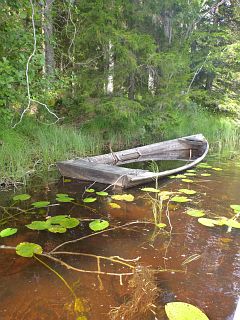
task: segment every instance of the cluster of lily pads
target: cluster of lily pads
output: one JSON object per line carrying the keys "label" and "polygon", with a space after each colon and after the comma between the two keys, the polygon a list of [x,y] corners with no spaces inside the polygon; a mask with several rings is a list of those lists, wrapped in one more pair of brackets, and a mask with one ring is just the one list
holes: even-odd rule
{"label": "cluster of lily pads", "polygon": [[[73,218],[67,215],[58,215],[56,216],[48,217],[44,220],[33,221],[29,224],[26,225],[26,227],[32,230],[42,231],[45,230],[54,233],[65,233],[69,229],[77,227],[80,223],[80,220],[76,218]],[[109,227],[109,223],[107,220],[99,219],[95,219],[89,223],[89,227],[93,232],[101,231]],[[134,196],[130,194],[118,194],[110,196],[112,200],[129,202],[134,200]],[[74,201],[75,199],[64,193],[57,193],[56,196],[56,201],[63,203],[69,203]],[[0,237],[7,237],[15,234],[19,230],[16,228],[6,228],[0,232]],[[48,201],[39,201],[31,203],[31,206],[38,209],[48,207],[51,203]],[[29,200],[32,196],[28,194],[20,194],[14,196],[13,199],[16,202]],[[87,193],[94,193],[98,196],[104,197],[109,196],[108,192],[104,191],[95,191],[93,188],[84,190]],[[84,203],[91,203],[96,201],[98,199],[95,197],[85,197],[83,200]],[[108,203],[111,208],[116,209],[122,208],[119,204],[112,201]]]}
{"label": "cluster of lily pads", "polygon": [[[191,183],[195,182],[190,178],[188,177],[192,177],[197,176],[198,172],[198,171],[194,169],[190,169],[183,173],[185,174],[179,174],[170,176],[169,178],[174,179],[182,179],[180,180],[187,183]],[[208,164],[208,163],[203,162],[195,166],[199,169],[210,169],[216,171],[222,171],[223,169],[218,167],[214,167]],[[203,177],[207,177],[211,176],[211,173],[207,172],[204,172],[199,174]]]}

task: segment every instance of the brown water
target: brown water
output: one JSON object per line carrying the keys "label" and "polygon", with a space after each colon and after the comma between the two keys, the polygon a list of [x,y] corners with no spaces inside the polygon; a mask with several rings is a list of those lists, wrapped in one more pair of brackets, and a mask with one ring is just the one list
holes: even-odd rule
{"label": "brown water", "polygon": [[[159,185],[161,190],[176,191],[181,188],[194,189],[198,193],[191,196],[192,202],[175,204],[166,200],[162,212],[162,221],[167,224],[166,232],[160,230],[150,223],[153,219],[153,209],[154,201],[150,199],[156,195],[146,193],[137,188],[128,190],[135,198],[134,202],[113,201],[121,205],[121,209],[111,209],[108,204],[110,197],[98,197],[97,201],[84,207],[82,200],[83,191],[89,184],[77,181],[61,182],[27,190],[32,196],[31,200],[21,204],[21,208],[28,208],[32,202],[46,199],[56,204],[55,193],[66,193],[75,198],[74,203],[65,203],[49,207],[44,213],[37,209],[35,214],[21,214],[0,228],[17,226],[19,230],[17,234],[0,240],[3,245],[14,246],[23,241],[39,243],[47,253],[61,243],[93,233],[88,227],[88,219],[100,218],[109,220],[111,227],[119,227],[85,239],[76,243],[63,246],[61,250],[107,256],[119,256],[125,259],[134,259],[138,258],[138,262],[127,262],[133,265],[136,264],[160,271],[155,273],[155,283],[160,290],[155,303],[155,316],[151,313],[143,318],[139,315],[134,319],[168,319],[162,313],[163,307],[167,302],[178,301],[190,303],[200,308],[212,320],[232,320],[235,311],[237,299],[240,294],[240,232],[237,228],[227,233],[227,227],[207,227],[198,223],[197,218],[191,217],[185,214],[187,207],[204,209],[216,215],[230,217],[232,212],[229,204],[240,204],[240,166],[231,161],[220,165],[215,162],[213,166],[221,166],[224,170],[218,172],[208,169],[199,169],[197,176],[193,177],[194,183],[185,183],[178,179],[162,179]],[[73,298],[69,290],[57,276],[34,259],[18,257],[13,250],[1,250],[0,261],[0,319],[9,320],[81,319],[96,320],[110,319],[108,314],[112,307],[118,307],[129,298],[128,282],[132,276],[123,276],[122,280],[117,276],[101,275],[100,282],[96,274],[86,273],[69,270],[55,262],[41,258],[64,277],[84,304],[84,314],[73,313]],[[43,220],[46,215],[55,215],[57,214],[68,214],[83,220],[81,226],[71,229],[66,234],[55,234],[45,231],[32,231],[23,226],[34,220]],[[86,270],[97,270],[97,261],[93,257],[57,255],[74,267]],[[130,273],[130,268],[107,261],[101,261],[101,270],[110,273]],[[2,196],[2,205],[10,205],[11,194],[4,192]],[[183,266],[185,259],[195,254],[199,258]],[[211,177],[199,176],[204,172],[211,172]],[[94,185],[95,190],[102,190],[104,186]],[[171,229],[166,214],[168,205]],[[123,229],[118,226],[134,222]],[[118,192],[111,190],[110,194]],[[7,213],[2,212],[2,218]],[[85,314],[86,318],[79,316]]]}

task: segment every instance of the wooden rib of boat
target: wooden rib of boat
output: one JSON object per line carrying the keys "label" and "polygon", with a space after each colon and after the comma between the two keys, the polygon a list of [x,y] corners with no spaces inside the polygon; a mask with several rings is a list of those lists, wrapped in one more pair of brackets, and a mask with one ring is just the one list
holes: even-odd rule
{"label": "wooden rib of boat", "polygon": [[[157,143],[135,148],[101,155],[58,162],[57,165],[62,175],[71,178],[97,182],[127,188],[149,182],[157,178],[175,174],[184,170],[190,169],[203,160],[208,152],[209,146],[207,141],[202,134],[199,134]],[[122,165],[135,162],[149,161],[152,160],[183,160],[187,163],[179,167],[161,172],[152,172],[148,170],[134,169],[122,167]]]}

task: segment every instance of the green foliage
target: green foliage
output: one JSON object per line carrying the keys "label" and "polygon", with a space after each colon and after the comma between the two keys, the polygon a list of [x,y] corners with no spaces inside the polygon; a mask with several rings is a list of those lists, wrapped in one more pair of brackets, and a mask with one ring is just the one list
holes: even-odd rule
{"label": "green foliage", "polygon": [[16,253],[21,256],[23,257],[27,257],[28,258],[32,257],[36,254],[41,254],[43,251],[42,247],[40,245],[33,243],[25,242],[21,242],[23,243],[19,243],[16,247]]}
{"label": "green foliage", "polygon": [[29,199],[32,197],[28,194],[19,194],[21,195],[17,195],[13,197],[13,200],[16,201],[24,201]]}
{"label": "green foliage", "polygon": [[7,228],[5,229],[0,231],[0,237],[7,237],[12,235],[16,233],[17,233],[18,229],[16,228]]}
{"label": "green foliage", "polygon": [[89,223],[89,228],[94,231],[97,232],[97,231],[101,231],[107,228],[108,228],[109,224],[109,222],[105,220],[101,220],[97,219],[98,220],[95,220]]}
{"label": "green foliage", "polygon": [[201,310],[194,306],[190,304],[182,302],[171,302],[165,305],[165,310],[169,320],[191,320],[195,319],[202,320],[209,320],[209,319]]}

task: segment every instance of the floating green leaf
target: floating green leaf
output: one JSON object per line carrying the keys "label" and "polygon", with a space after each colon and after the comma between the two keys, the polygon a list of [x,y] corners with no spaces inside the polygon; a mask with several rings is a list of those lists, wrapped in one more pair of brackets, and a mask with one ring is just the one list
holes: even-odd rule
{"label": "floating green leaf", "polygon": [[36,208],[41,208],[46,207],[51,203],[48,201],[40,201],[32,203],[32,207],[33,206]]}
{"label": "floating green leaf", "polygon": [[232,219],[229,219],[227,220],[223,223],[229,227],[236,228],[240,228],[240,222],[237,221]]}
{"label": "floating green leaf", "polygon": [[66,215],[56,215],[58,216],[53,216],[51,217],[47,220],[49,224],[59,224],[68,219],[70,217]]}
{"label": "floating green leaf", "polygon": [[190,304],[182,302],[172,302],[165,305],[165,310],[169,320],[209,320],[208,318],[201,310],[194,306]]}
{"label": "floating green leaf", "polygon": [[15,201],[25,201],[31,198],[32,197],[28,194],[20,194],[13,197],[14,202]]}
{"label": "floating green leaf", "polygon": [[193,169],[189,169],[191,170],[187,170],[187,172],[194,173],[197,171]]}
{"label": "floating green leaf", "polygon": [[55,199],[59,202],[68,203],[74,200],[74,198],[68,197],[58,197]]}
{"label": "floating green leaf", "polygon": [[98,191],[100,192],[96,192],[97,195],[102,196],[108,196],[108,192],[102,191]]}
{"label": "floating green leaf", "polygon": [[64,233],[68,230],[66,228],[60,225],[52,225],[48,228],[48,232],[49,231],[53,233]]}
{"label": "floating green leaf", "polygon": [[240,205],[230,205],[230,206],[234,211],[236,213],[240,212]]}
{"label": "floating green leaf", "polygon": [[109,222],[105,220],[102,220],[98,219],[96,220],[95,220],[89,223],[89,228],[94,231],[100,231],[105,229],[109,226]]}
{"label": "floating green leaf", "polygon": [[83,201],[85,203],[91,203],[96,201],[97,199],[98,198],[88,197],[86,198],[84,198]]}
{"label": "floating green leaf", "polygon": [[69,229],[70,228],[74,228],[80,224],[80,221],[78,219],[74,218],[68,218],[60,222],[60,225],[65,228]]}
{"label": "floating green leaf", "polygon": [[184,193],[188,195],[192,195],[197,193],[196,192],[195,190],[187,189],[179,189],[179,192]]}
{"label": "floating green leaf", "polygon": [[178,192],[167,191],[163,190],[164,191],[159,192],[159,196],[160,196],[162,201],[167,200],[169,199],[170,195],[177,194]]}
{"label": "floating green leaf", "polygon": [[170,178],[174,178],[179,179],[186,178],[186,176],[182,174],[180,174],[176,175],[170,176]]}
{"label": "floating green leaf", "polygon": [[189,172],[185,173],[185,176],[196,176],[196,174],[194,173],[187,173]]}
{"label": "floating green leaf", "polygon": [[25,242],[21,242],[23,243],[18,244],[16,248],[16,253],[21,256],[24,257],[33,257],[35,253],[36,254],[41,254],[43,251],[42,247],[40,245],[33,243]]}
{"label": "floating green leaf", "polygon": [[94,193],[95,191],[95,189],[91,188],[87,189],[86,188],[85,192],[90,193]]}
{"label": "floating green leaf", "polygon": [[67,194],[62,193],[58,193],[57,195],[56,193],[56,197],[69,197],[69,195]]}
{"label": "floating green leaf", "polygon": [[165,228],[167,225],[164,223],[159,223],[155,225],[159,228]]}
{"label": "floating green leaf", "polygon": [[199,218],[198,221],[199,223],[205,226],[211,227],[215,227],[213,226],[218,225],[218,221],[213,219],[205,218]]}
{"label": "floating green leaf", "polygon": [[113,202],[110,202],[109,205],[112,209],[113,208],[118,209],[122,207],[118,204]]}
{"label": "floating green leaf", "polygon": [[158,189],[149,187],[149,189],[147,186],[146,188],[143,188],[140,190],[146,192],[150,192],[157,193],[161,191]]}
{"label": "floating green leaf", "polygon": [[208,177],[212,175],[209,173],[202,173],[201,176],[206,177]]}
{"label": "floating green leaf", "polygon": [[216,171],[222,171],[224,169],[216,167],[215,167],[211,168]]}
{"label": "floating green leaf", "polygon": [[50,224],[48,221],[32,221],[31,224],[26,225],[26,227],[32,230],[45,230],[49,228]]}
{"label": "floating green leaf", "polygon": [[7,228],[3,230],[0,232],[0,237],[7,237],[12,235],[16,233],[17,233],[18,229],[16,228]]}
{"label": "floating green leaf", "polygon": [[114,200],[118,200],[121,201],[121,200],[129,202],[132,202],[134,200],[134,196],[130,194],[124,194],[120,195],[113,195],[110,197]]}
{"label": "floating green leaf", "polygon": [[186,213],[191,216],[194,217],[203,217],[205,214],[206,213],[202,210],[192,209],[188,209]]}
{"label": "floating green leaf", "polygon": [[192,183],[194,181],[190,179],[182,179],[181,181],[189,183]]}
{"label": "floating green leaf", "polygon": [[175,197],[171,198],[171,201],[181,203],[187,202],[192,200],[184,196],[173,196]]}
{"label": "floating green leaf", "polygon": [[68,183],[72,181],[71,179],[64,179],[63,181],[66,183]]}
{"label": "floating green leaf", "polygon": [[201,163],[196,166],[199,168],[209,169],[213,167],[212,166],[207,164],[208,163]]}

